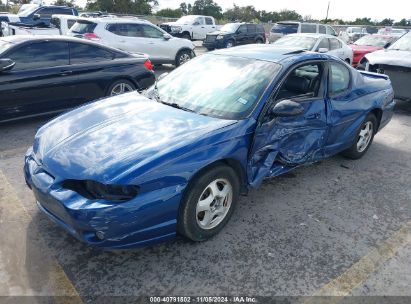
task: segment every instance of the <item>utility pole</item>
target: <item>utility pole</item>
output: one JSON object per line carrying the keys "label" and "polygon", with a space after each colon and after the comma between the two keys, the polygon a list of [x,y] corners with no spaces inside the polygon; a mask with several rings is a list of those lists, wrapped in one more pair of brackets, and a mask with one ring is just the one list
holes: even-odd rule
{"label": "utility pole", "polygon": [[330,1],[329,0],[328,4],[326,16],[325,22],[327,22],[328,18],[330,5]]}

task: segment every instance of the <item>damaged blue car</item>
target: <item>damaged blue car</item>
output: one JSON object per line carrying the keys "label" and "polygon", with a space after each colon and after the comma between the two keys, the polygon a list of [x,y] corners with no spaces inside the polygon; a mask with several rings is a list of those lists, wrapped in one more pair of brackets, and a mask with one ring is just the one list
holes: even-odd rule
{"label": "damaged blue car", "polygon": [[157,84],[141,94],[134,92],[105,99],[80,107],[53,120],[41,128],[36,135],[33,146],[25,157],[25,177],[41,210],[75,237],[88,244],[104,248],[128,248],[146,245],[172,238],[178,233],[194,241],[204,241],[218,233],[230,218],[241,194],[260,185],[263,179],[280,175],[303,164],[315,162],[340,152],[352,159],[358,159],[366,153],[372,143],[374,135],[391,120],[394,106],[393,91],[389,78],[384,75],[357,71],[338,59],[324,54],[307,52],[294,49],[281,49],[268,45],[251,45],[208,53],[189,62],[158,80]]}

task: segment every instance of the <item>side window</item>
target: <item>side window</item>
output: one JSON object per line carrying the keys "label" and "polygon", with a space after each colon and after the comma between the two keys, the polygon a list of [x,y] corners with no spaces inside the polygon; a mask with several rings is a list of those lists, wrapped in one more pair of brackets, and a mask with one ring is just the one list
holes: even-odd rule
{"label": "side window", "polygon": [[208,17],[205,17],[206,26],[207,25],[213,25],[213,21],[212,18]]}
{"label": "side window", "polygon": [[240,35],[240,33],[242,34],[247,33],[247,26],[245,25],[241,25],[238,29],[237,31]]}
{"label": "side window", "polygon": [[281,87],[276,97],[276,100],[291,99],[297,99],[302,100],[319,96],[319,90],[323,73],[323,69],[321,64],[315,64],[311,63],[304,65],[300,66],[295,69],[289,74],[284,82]]}
{"label": "side window", "polygon": [[324,34],[326,34],[326,27],[323,25],[319,25],[319,33]]}
{"label": "side window", "polygon": [[328,26],[326,26],[326,34],[330,35],[337,36],[335,31],[332,27]]}
{"label": "side window", "polygon": [[327,38],[323,38],[320,42],[317,48],[317,51],[319,51],[319,49],[324,48],[329,50],[330,49],[329,42]]}
{"label": "side window", "polygon": [[330,39],[329,38],[330,46],[330,50],[334,50],[342,48],[342,46],[339,40],[338,40],[334,38]]}
{"label": "side window", "polygon": [[114,56],[113,53],[99,47],[91,45],[80,43],[70,43],[70,63],[73,64],[85,63],[101,61],[112,60]]}
{"label": "side window", "polygon": [[136,24],[116,23],[118,24],[109,24],[106,28],[108,31],[116,35],[122,36],[133,37],[144,37],[144,31],[142,25],[138,24],[137,24]]}
{"label": "side window", "polygon": [[40,18],[51,18],[52,14],[53,14],[53,10],[50,8],[44,8],[39,10],[34,14],[39,14],[40,16]]}
{"label": "side window", "polygon": [[73,14],[71,9],[59,8],[54,8],[53,10],[53,14],[58,14],[69,15],[73,15]]}
{"label": "side window", "polygon": [[67,28],[70,29],[76,22],[76,20],[72,20],[68,19],[67,22]]}
{"label": "side window", "polygon": [[251,24],[247,25],[247,32],[250,33],[255,33],[256,31],[256,25],[254,24]]}
{"label": "side window", "polygon": [[52,67],[68,65],[69,63],[69,55],[68,46],[67,42],[61,42],[54,41],[50,42],[46,42],[34,43],[27,45],[21,47],[7,56],[11,59],[16,62],[16,64],[13,70],[23,70]]}
{"label": "side window", "polygon": [[350,73],[347,67],[346,67],[341,64],[335,63],[331,63],[330,67],[329,88],[329,92],[331,95],[335,95],[341,93],[345,91],[349,88],[350,82]]}
{"label": "side window", "polygon": [[317,31],[317,25],[315,24],[308,24],[302,23],[301,26],[301,33],[316,33]]}
{"label": "side window", "polygon": [[143,33],[143,37],[148,38],[162,38],[164,34],[159,30],[153,27],[154,26],[146,25],[142,25],[144,34]]}
{"label": "side window", "polygon": [[260,33],[265,33],[265,29],[264,29],[263,25],[257,25],[257,32]]}
{"label": "side window", "polygon": [[203,25],[205,24],[204,19],[204,17],[198,17],[197,19],[196,17],[194,24]]}

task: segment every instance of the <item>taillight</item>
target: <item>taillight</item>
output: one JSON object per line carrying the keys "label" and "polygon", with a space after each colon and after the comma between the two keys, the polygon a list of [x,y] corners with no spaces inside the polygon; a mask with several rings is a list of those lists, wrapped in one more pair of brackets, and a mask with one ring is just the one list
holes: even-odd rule
{"label": "taillight", "polygon": [[144,63],[144,65],[148,70],[153,71],[154,67],[152,63],[148,58]]}
{"label": "taillight", "polygon": [[83,36],[83,38],[96,41],[96,40],[100,40],[100,37],[98,36],[94,33],[85,33]]}

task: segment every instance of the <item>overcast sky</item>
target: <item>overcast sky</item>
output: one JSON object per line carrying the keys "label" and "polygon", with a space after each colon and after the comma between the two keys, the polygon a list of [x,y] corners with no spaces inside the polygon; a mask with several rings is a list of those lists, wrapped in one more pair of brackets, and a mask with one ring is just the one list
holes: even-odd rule
{"label": "overcast sky", "polygon": [[[385,18],[391,18],[397,20],[404,18],[411,19],[411,0],[392,0],[388,1],[374,0],[331,0],[330,5],[329,18],[333,19],[338,18],[349,20],[353,20],[358,17],[369,17],[373,20],[376,19],[381,20]],[[303,16],[310,15],[315,19],[324,19],[326,15],[328,0],[239,0],[215,0],[224,10],[233,6],[233,3],[240,6],[254,5],[257,10],[276,11],[286,9],[295,10]],[[159,4],[159,8],[177,8],[183,0],[158,0]],[[194,0],[184,2],[194,3]]]}

